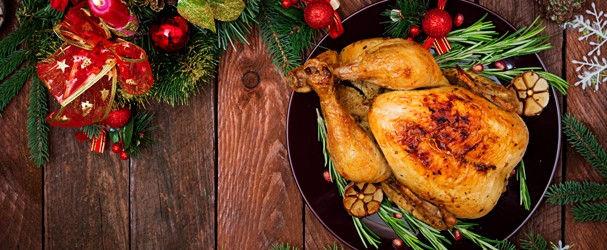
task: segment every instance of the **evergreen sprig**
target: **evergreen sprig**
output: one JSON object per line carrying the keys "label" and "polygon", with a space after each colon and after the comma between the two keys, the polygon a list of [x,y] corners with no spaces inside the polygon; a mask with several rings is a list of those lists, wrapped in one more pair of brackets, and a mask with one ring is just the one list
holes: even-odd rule
{"label": "evergreen sprig", "polygon": [[607,184],[597,183],[585,181],[583,182],[571,181],[566,182],[550,186],[546,194],[546,197],[549,202],[556,205],[562,205],[578,203],[583,202],[594,201],[602,199],[607,198]]}
{"label": "evergreen sprig", "polygon": [[139,113],[132,118],[134,121],[134,125],[132,138],[132,142],[129,147],[125,149],[128,155],[138,157],[140,154],[141,149],[146,147],[154,143],[153,139],[147,133],[157,128],[156,126],[152,126],[151,123],[155,115],[145,112],[141,112],[143,113]]}
{"label": "evergreen sprig", "polygon": [[585,222],[591,221],[596,222],[607,222],[607,202],[599,202],[595,203],[582,203],[573,207],[572,212],[574,215],[574,221]]}
{"label": "evergreen sprig", "polygon": [[99,137],[100,133],[105,129],[103,125],[99,124],[91,124],[81,127],[80,129],[89,139],[93,139]]}
{"label": "evergreen sprig", "polygon": [[424,15],[427,11],[429,5],[428,0],[396,0],[396,5],[382,12],[382,16],[386,16],[389,20],[385,22],[389,24],[384,34],[394,38],[408,38],[410,29],[413,25],[417,25],[421,30],[421,22]]}
{"label": "evergreen sprig", "polygon": [[41,167],[48,159],[48,139],[49,125],[45,120],[45,116],[48,112],[47,91],[42,82],[37,76],[33,76],[32,79],[29,97],[27,125],[28,141],[28,146],[30,149],[30,154],[29,158],[33,161],[36,166]]}
{"label": "evergreen sprig", "polygon": [[256,19],[259,13],[259,8],[260,0],[247,0],[245,8],[238,19],[234,21],[228,22],[222,22],[218,21],[216,24],[218,38],[217,41],[218,48],[225,51],[230,45],[235,50],[235,42],[241,42],[250,45],[246,37],[251,31],[254,24],[258,24],[258,20]]}
{"label": "evergreen sprig", "polygon": [[29,57],[28,53],[24,50],[19,50],[14,52],[8,56],[0,59],[0,65],[2,65],[2,67],[0,67],[0,81],[4,79],[11,74]]}
{"label": "evergreen sprig", "polygon": [[548,243],[546,239],[539,234],[528,233],[527,235],[526,233],[527,239],[521,239],[520,244],[521,248],[525,250],[546,250],[548,246]]}
{"label": "evergreen sprig", "polygon": [[304,52],[313,46],[316,35],[316,31],[306,24],[303,20],[303,10],[296,8],[283,8],[278,1],[266,0],[261,0],[259,21],[260,33],[272,60],[273,64],[277,66],[277,71],[285,75],[290,70],[301,64]]}
{"label": "evergreen sprig", "polygon": [[20,70],[11,77],[1,84],[0,85],[0,115],[4,109],[20,91],[30,76],[32,74],[36,72],[31,67],[27,67]]}
{"label": "evergreen sprig", "polygon": [[568,114],[564,115],[562,120],[563,126],[563,133],[567,136],[567,140],[571,146],[573,148],[589,162],[592,166],[603,178],[607,179],[607,153],[598,141],[596,137],[588,127],[574,117]]}

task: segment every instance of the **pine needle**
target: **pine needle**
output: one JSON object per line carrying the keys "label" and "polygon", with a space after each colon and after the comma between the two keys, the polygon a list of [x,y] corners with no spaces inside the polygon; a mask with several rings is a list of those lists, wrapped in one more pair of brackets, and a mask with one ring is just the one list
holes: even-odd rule
{"label": "pine needle", "polygon": [[16,70],[23,62],[29,56],[28,53],[27,54],[25,50],[18,50],[8,56],[8,57],[0,59],[0,81],[4,79]]}
{"label": "pine needle", "polygon": [[396,0],[396,6],[389,8],[382,13],[382,16],[387,17],[389,20],[382,23],[388,23],[389,25],[384,33],[386,35],[395,38],[408,38],[410,28],[414,25],[419,25],[421,31],[421,22],[424,15],[427,11],[429,5],[428,0]]}
{"label": "pine needle", "polygon": [[563,116],[562,122],[564,134],[567,136],[567,140],[570,144],[585,160],[591,164],[594,168],[602,177],[607,179],[607,154],[593,133],[581,122],[569,114]]}
{"label": "pine needle", "polygon": [[553,185],[547,190],[546,197],[549,202],[556,205],[563,205],[584,202],[591,201],[595,201],[600,199],[607,198],[607,184],[597,183],[585,181],[583,182],[571,181],[567,182]]}
{"label": "pine needle", "polygon": [[29,97],[27,128],[28,145],[30,149],[30,158],[37,167],[41,167],[48,159],[48,138],[49,126],[45,120],[45,117],[48,112],[47,91],[40,79],[36,76],[33,76],[32,79]]}
{"label": "pine needle", "polygon": [[590,222],[588,221],[597,222],[607,222],[607,202],[600,202],[596,203],[583,203],[573,207],[572,213],[574,214],[574,221],[581,222]]}
{"label": "pine needle", "polygon": [[271,250],[299,250],[299,248],[290,246],[289,244],[281,243],[279,244],[281,245],[275,244],[274,244],[268,249]]}
{"label": "pine needle", "polygon": [[95,123],[96,124],[92,124],[81,127],[80,129],[89,139],[93,139],[99,137],[100,134],[103,129],[103,126],[99,124]]}
{"label": "pine needle", "polygon": [[6,107],[19,92],[22,88],[27,80],[30,76],[30,75],[35,73],[34,67],[28,67],[21,69],[10,78],[4,82],[0,84],[0,115]]}
{"label": "pine needle", "polygon": [[546,250],[548,246],[548,243],[545,238],[544,238],[539,234],[534,234],[530,233],[528,234],[527,235],[527,239],[521,239],[520,245],[522,250]]}
{"label": "pine needle", "polygon": [[24,22],[20,27],[20,28],[7,35],[4,39],[0,40],[0,58],[4,58],[16,51],[18,46],[24,42],[32,33],[32,28],[29,22]]}

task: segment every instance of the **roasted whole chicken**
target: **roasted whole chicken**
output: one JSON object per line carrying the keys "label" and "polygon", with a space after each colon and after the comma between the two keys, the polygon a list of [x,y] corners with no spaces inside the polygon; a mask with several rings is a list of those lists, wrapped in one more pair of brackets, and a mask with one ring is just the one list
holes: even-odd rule
{"label": "roasted whole chicken", "polygon": [[[327,125],[327,147],[337,170],[343,177],[354,182],[380,183],[384,193],[401,208],[438,229],[447,229],[453,227],[459,218],[479,218],[491,211],[506,188],[508,178],[525,153],[529,139],[528,128],[516,112],[520,105],[515,91],[498,84],[477,80],[483,77],[458,69],[447,70],[443,73],[429,52],[414,42],[402,39],[374,38],[356,42],[346,47],[339,53],[329,50],[288,73],[287,81],[292,89],[299,92],[315,91],[319,96],[321,109]],[[377,86],[364,88],[360,86]]]}

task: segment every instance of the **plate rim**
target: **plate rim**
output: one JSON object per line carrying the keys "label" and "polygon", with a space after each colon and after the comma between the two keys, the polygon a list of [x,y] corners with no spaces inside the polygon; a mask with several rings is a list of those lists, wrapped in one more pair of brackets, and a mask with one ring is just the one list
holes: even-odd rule
{"label": "plate rim", "polygon": [[[522,222],[507,236],[503,240],[507,240],[519,231],[530,219],[535,213],[539,206],[543,204],[545,194],[550,186],[552,182],[562,155],[562,120],[560,103],[557,97],[557,93],[554,87],[550,86],[552,94],[552,98],[555,103],[557,124],[558,132],[556,149],[557,153],[555,157],[548,183],[544,189],[540,198],[536,204]],[[325,229],[331,233],[335,237],[352,249],[357,249],[347,241],[343,239],[338,235],[320,218],[315,209],[310,206],[306,196],[302,192],[299,180],[295,177],[292,159],[290,155],[291,149],[290,150],[289,122],[291,115],[291,107],[294,95],[298,93],[291,90],[288,107],[286,121],[287,121],[286,128],[287,150],[290,167],[293,178],[295,181],[301,197],[304,199],[306,205]],[[498,14],[484,6],[476,3],[458,0],[455,1],[467,4],[480,8],[483,11],[492,15],[504,23],[510,30],[517,30],[511,23]],[[344,19],[342,22],[346,22],[353,17],[360,14],[366,10],[393,0],[382,0],[368,5],[354,12]],[[322,39],[318,41],[317,45],[312,49],[306,58],[306,62],[319,48],[318,45],[322,44],[326,39],[330,39],[329,35],[325,34]],[[537,52],[532,55],[536,57],[544,71],[548,72],[547,68]]]}

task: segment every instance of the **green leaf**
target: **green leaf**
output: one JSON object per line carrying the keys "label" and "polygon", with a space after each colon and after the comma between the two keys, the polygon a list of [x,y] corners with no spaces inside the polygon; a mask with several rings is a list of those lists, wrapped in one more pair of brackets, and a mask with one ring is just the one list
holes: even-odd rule
{"label": "green leaf", "polygon": [[113,130],[115,131],[110,131],[109,133],[109,137],[112,143],[119,143],[120,141],[120,134],[119,130]]}
{"label": "green leaf", "polygon": [[216,32],[214,15],[212,6],[205,0],[181,0],[178,2],[177,9],[179,14],[193,24],[199,27],[211,30],[211,31]]}
{"label": "green leaf", "polygon": [[213,10],[214,18],[217,20],[227,22],[236,20],[241,14],[245,7],[245,3],[241,0],[220,0],[216,1],[209,2]]}
{"label": "green leaf", "polygon": [[129,148],[132,140],[134,129],[133,131],[134,125],[134,119],[131,119],[127,124],[126,126],[121,129],[123,133],[123,137],[124,149]]}

